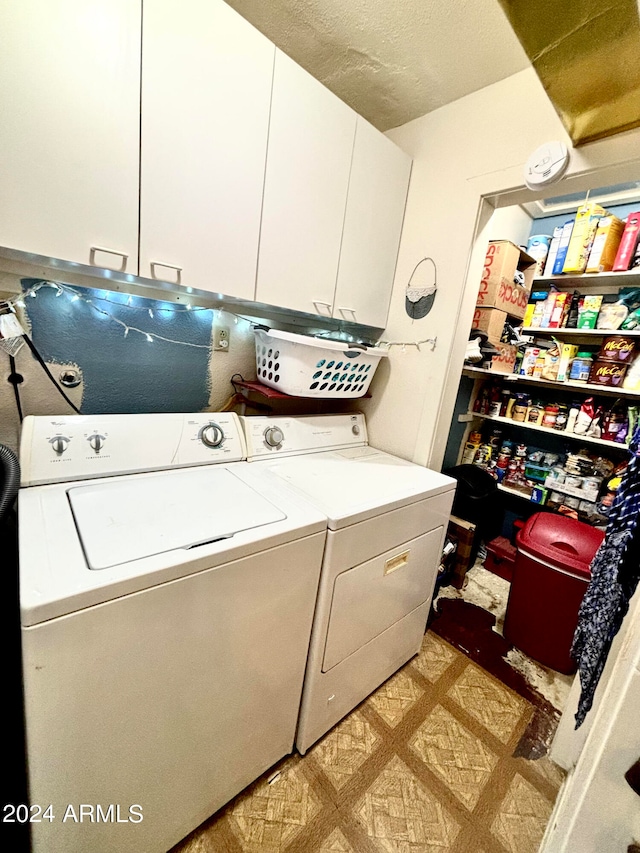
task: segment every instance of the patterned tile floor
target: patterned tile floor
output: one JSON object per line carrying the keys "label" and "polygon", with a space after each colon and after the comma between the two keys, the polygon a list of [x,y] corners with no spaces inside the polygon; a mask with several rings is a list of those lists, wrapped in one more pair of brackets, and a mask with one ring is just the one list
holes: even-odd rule
{"label": "patterned tile floor", "polygon": [[170,853],[536,853],[562,779],[562,772],[545,757],[534,760],[514,756],[534,714],[534,706],[429,630],[418,654],[302,757],[295,754],[282,761],[174,848]]}

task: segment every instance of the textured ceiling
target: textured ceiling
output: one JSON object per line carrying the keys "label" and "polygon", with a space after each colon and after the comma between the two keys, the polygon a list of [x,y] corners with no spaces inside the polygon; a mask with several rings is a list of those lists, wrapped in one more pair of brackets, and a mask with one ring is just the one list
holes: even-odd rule
{"label": "textured ceiling", "polygon": [[226,0],[229,4],[286,53],[382,131],[395,127],[528,67],[530,63],[496,0]]}

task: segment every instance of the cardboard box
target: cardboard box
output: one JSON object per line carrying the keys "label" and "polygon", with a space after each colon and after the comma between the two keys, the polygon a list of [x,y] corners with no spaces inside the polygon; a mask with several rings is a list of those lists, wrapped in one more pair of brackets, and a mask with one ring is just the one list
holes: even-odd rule
{"label": "cardboard box", "polygon": [[565,382],[568,378],[572,362],[578,351],[578,345],[567,343],[562,343],[557,378],[557,382]]}
{"label": "cardboard box", "polygon": [[566,221],[562,227],[562,230],[554,264],[552,271],[553,275],[558,275],[563,273],[564,262],[565,260],[575,221],[575,219],[571,219]]}
{"label": "cardboard box", "polygon": [[624,221],[613,215],[600,218],[586,268],[586,273],[596,273],[612,270],[625,227]]}
{"label": "cardboard box", "polygon": [[569,310],[571,299],[571,294],[566,292],[561,292],[556,294],[554,306],[549,322],[548,327],[557,329],[563,327]]}
{"label": "cardboard box", "polygon": [[553,276],[553,269],[556,261],[563,229],[561,225],[554,228],[553,237],[546,260],[543,277],[547,277]]}
{"label": "cardboard box", "polygon": [[626,223],[622,238],[617,252],[613,267],[613,271],[623,271],[629,269],[632,260],[640,237],[640,211],[629,213],[626,219]]}
{"label": "cardboard box", "polygon": [[447,534],[451,538],[455,540],[457,545],[452,569],[452,584],[458,588],[462,587],[466,573],[471,566],[471,561],[476,531],[476,525],[465,520],[452,515],[450,517]]}
{"label": "cardboard box", "polygon": [[477,329],[487,335],[488,340],[493,344],[499,343],[501,339],[507,317],[506,312],[498,309],[490,308],[481,308],[476,306],[474,313],[473,324],[472,328]]}
{"label": "cardboard box", "polygon": [[604,208],[594,202],[587,202],[578,208],[563,267],[563,273],[583,273],[585,269],[597,227],[599,219],[607,214]]}
{"label": "cardboard box", "polygon": [[557,295],[559,295],[557,291],[550,291],[545,301],[539,324],[540,328],[545,328],[549,327],[551,319],[554,309]]}
{"label": "cardboard box", "polygon": [[517,351],[517,347],[514,345],[500,343],[495,345],[500,352],[492,358],[489,369],[495,372],[507,374],[512,374],[515,366]]}
{"label": "cardboard box", "polygon": [[[477,306],[485,308],[497,308],[518,319],[522,319],[525,313],[536,264],[535,260],[509,241],[491,241],[488,246],[483,273],[477,300]],[[514,275],[518,269],[523,273],[526,286],[522,287],[514,282]]]}
{"label": "cardboard box", "polygon": [[579,313],[577,327],[579,329],[595,329],[598,315],[599,314],[603,299],[603,295],[588,295],[583,298],[582,303],[579,309]]}

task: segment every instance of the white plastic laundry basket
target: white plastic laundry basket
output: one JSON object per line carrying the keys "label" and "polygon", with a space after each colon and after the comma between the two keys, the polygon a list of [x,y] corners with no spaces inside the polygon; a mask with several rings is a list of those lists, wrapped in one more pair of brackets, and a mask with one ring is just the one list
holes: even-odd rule
{"label": "white plastic laundry basket", "polygon": [[352,343],[311,337],[280,331],[255,329],[257,377],[260,382],[292,396],[328,398],[357,398],[365,394],[381,358],[387,356],[387,352],[379,348]]}

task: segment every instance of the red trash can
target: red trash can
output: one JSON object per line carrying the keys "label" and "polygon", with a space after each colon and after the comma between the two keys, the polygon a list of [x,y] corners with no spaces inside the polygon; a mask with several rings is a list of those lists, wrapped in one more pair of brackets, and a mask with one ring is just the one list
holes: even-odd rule
{"label": "red trash can", "polygon": [[576,665],[570,656],[570,650],[577,623],[578,610],[590,579],[589,566],[604,537],[604,532],[582,522],[563,516],[547,513],[535,513],[516,537],[517,550],[504,626],[505,639],[531,657],[549,668],[567,674],[575,673]]}

